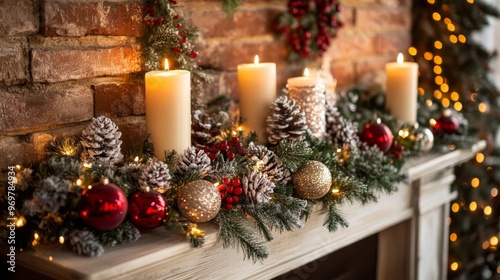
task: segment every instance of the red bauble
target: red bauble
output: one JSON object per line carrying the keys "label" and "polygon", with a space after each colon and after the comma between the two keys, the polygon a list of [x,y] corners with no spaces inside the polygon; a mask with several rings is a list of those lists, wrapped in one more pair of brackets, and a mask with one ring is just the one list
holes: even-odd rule
{"label": "red bauble", "polygon": [[456,117],[452,115],[450,111],[445,111],[441,116],[436,119],[436,123],[433,128],[434,135],[439,136],[443,134],[452,134],[457,133],[460,127],[460,125],[459,121]]}
{"label": "red bauble", "polygon": [[166,213],[166,202],[163,196],[159,193],[153,190],[147,192],[139,191],[130,196],[129,201],[128,215],[132,223],[136,226],[140,228],[147,229],[152,229],[157,227],[161,225]]}
{"label": "red bauble", "polygon": [[125,193],[120,188],[113,184],[95,183],[82,192],[82,196],[78,204],[78,212],[80,217],[86,224],[95,229],[104,231],[113,229],[120,225],[126,216],[128,205],[127,199]]}
{"label": "red bauble", "polygon": [[381,123],[376,122],[372,123],[366,124],[360,134],[360,138],[370,146],[377,145],[384,153],[390,150],[393,142],[393,135],[390,129],[386,125]]}

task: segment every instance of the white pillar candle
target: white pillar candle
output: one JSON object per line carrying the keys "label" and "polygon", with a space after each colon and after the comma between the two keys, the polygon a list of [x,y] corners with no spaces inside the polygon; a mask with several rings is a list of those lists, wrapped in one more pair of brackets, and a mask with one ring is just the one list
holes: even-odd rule
{"label": "white pillar candle", "polygon": [[254,64],[241,64],[237,66],[239,93],[239,102],[240,114],[244,121],[244,129],[251,131],[255,131],[258,137],[259,142],[263,143],[267,142],[266,122],[265,121],[269,111],[269,107],[276,98],[276,63],[259,63],[258,56],[255,56]]}
{"label": "white pillar candle", "polygon": [[[174,150],[181,153],[191,145],[191,121],[190,72],[185,70],[165,70],[163,71],[153,71],[147,72],[145,76],[146,92],[146,127],[148,132],[155,147],[155,156],[160,159],[164,159],[164,154],[166,150]],[[168,61],[165,68],[168,69]]]}
{"label": "white pillar candle", "polygon": [[303,76],[290,78],[287,81],[288,96],[296,101],[297,105],[301,106],[301,110],[305,113],[308,128],[312,135],[320,139],[324,137],[326,126],[326,110],[325,105],[326,101],[325,90],[325,86],[323,80],[317,77],[313,77],[309,75],[309,70],[305,68]]}
{"label": "white pillar candle", "polygon": [[418,79],[418,64],[414,62],[403,62],[403,56],[400,52],[396,62],[386,64],[386,73],[387,77],[386,92],[386,108],[390,111],[392,116],[405,123],[412,124],[416,124],[417,112],[417,101]]}

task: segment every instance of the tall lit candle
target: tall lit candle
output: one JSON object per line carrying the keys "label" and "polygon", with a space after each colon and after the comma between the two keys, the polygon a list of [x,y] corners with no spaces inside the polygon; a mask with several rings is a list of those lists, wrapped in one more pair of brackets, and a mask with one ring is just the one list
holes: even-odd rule
{"label": "tall lit candle", "polygon": [[290,78],[287,81],[288,96],[294,99],[304,112],[306,117],[306,123],[311,134],[320,139],[322,139],[325,133],[326,125],[326,110],[325,105],[326,101],[324,80],[309,75],[309,71],[306,67],[304,70],[303,76]]}
{"label": "tall lit candle", "polygon": [[256,132],[260,143],[263,143],[267,141],[266,125],[265,120],[269,111],[269,107],[276,98],[276,63],[260,63],[257,54],[253,64],[241,64],[237,66],[239,93],[239,105],[241,117],[245,120],[244,125],[245,129]]}
{"label": "tall lit candle", "polygon": [[403,56],[400,52],[396,62],[386,64],[386,73],[387,77],[386,92],[386,108],[390,111],[392,116],[405,123],[412,124],[416,124],[417,112],[417,101],[418,79],[418,64],[414,62],[403,62]]}
{"label": "tall lit candle", "polygon": [[146,92],[146,126],[147,130],[155,147],[155,156],[160,159],[164,159],[164,154],[166,150],[175,150],[180,153],[187,149],[191,144],[191,121],[190,72],[185,70],[168,70],[168,61],[165,61],[165,71],[153,71],[147,72],[145,76]]}

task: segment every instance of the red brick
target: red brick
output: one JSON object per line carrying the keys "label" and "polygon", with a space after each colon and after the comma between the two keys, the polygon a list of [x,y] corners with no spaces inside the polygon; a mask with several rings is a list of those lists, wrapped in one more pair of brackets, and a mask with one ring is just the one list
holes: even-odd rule
{"label": "red brick", "polygon": [[134,82],[136,83],[124,83],[118,84],[114,83],[94,85],[94,116],[118,117],[136,115],[140,115],[145,113],[145,94],[144,83]]}
{"label": "red brick", "polygon": [[355,77],[354,64],[351,62],[333,62],[331,66],[331,71],[333,76],[337,81],[337,88],[341,90],[349,88],[353,86],[354,85]]}
{"label": "red brick", "polygon": [[410,0],[379,0],[380,4],[384,5],[385,6],[398,7],[396,6],[403,7],[410,7],[412,1]]}
{"label": "red brick", "polygon": [[228,15],[220,9],[199,9],[191,8],[188,15],[192,22],[204,37],[233,37],[252,36],[266,34],[270,34],[274,33],[273,22],[281,11],[269,9],[240,10],[232,15]]}
{"label": "red brick", "polygon": [[10,36],[29,35],[38,33],[39,27],[38,5],[38,1],[26,0],[4,0],[0,2],[0,36]]}
{"label": "red brick", "polygon": [[352,7],[369,6],[373,6],[377,4],[378,4],[379,0],[351,0],[347,1],[342,1],[340,2],[346,6]]}
{"label": "red brick", "polygon": [[361,34],[346,36],[340,34],[337,38],[333,40],[326,54],[331,56],[333,60],[338,61],[342,60],[343,61],[356,59],[360,57],[373,55],[375,52],[374,46],[375,38],[372,36]]}
{"label": "red brick", "polygon": [[88,120],[93,117],[93,99],[92,92],[89,88],[71,83],[48,86],[44,86],[11,88],[9,92],[4,91],[0,92],[0,114],[2,117],[0,120],[0,131],[15,133],[25,133],[49,127]]}
{"label": "red brick", "polygon": [[276,41],[253,39],[255,40],[225,41],[219,41],[213,40],[209,41],[200,56],[200,65],[218,69],[228,69],[235,70],[238,64],[247,63],[253,63],[254,56],[259,54],[260,62],[275,62],[277,65],[286,63],[287,52],[285,43],[281,41]]}
{"label": "red brick", "polygon": [[145,27],[142,21],[143,16],[141,6],[134,4],[122,4],[108,3],[104,4],[100,3],[73,3],[45,2],[44,17],[45,21],[44,32],[45,36],[74,36],[97,35],[111,35],[134,36],[139,37],[144,34]]}
{"label": "red brick", "polygon": [[398,53],[401,52],[406,55],[407,50],[411,43],[411,35],[405,32],[400,33],[382,34],[377,36],[375,40],[376,52],[380,54],[386,55],[390,54],[394,55],[394,61],[396,58]]}
{"label": "red brick", "polygon": [[7,85],[20,84],[26,82],[28,79],[27,69],[28,59],[26,52],[27,41],[24,39],[11,39],[6,37],[2,38],[0,36],[0,81]]}
{"label": "red brick", "polygon": [[122,134],[121,138],[122,142],[121,150],[123,154],[127,154],[128,151],[140,151],[142,147],[143,141],[146,136],[146,124],[144,116],[133,116],[135,117],[116,118],[112,119],[116,124],[119,128],[119,130]]}
{"label": "red brick", "polygon": [[384,57],[373,57],[356,61],[355,63],[356,83],[367,84],[385,84],[385,64],[391,60]]}
{"label": "red brick", "polygon": [[408,9],[386,7],[384,8],[358,8],[356,11],[355,27],[358,28],[360,33],[372,34],[377,33],[395,31],[409,31],[411,27],[411,11]]}
{"label": "red brick", "polygon": [[56,82],[60,81],[102,76],[113,76],[141,71],[142,66],[141,55],[139,46],[119,46],[121,47],[94,49],[36,49],[32,51],[32,61],[31,63],[33,82]]}

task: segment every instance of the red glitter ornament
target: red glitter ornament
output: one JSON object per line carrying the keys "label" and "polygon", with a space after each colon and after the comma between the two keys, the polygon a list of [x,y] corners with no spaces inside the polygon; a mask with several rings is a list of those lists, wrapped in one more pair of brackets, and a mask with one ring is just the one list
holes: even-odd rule
{"label": "red glitter ornament", "polygon": [[83,222],[95,229],[105,231],[113,229],[122,223],[127,213],[128,204],[126,196],[124,192],[120,188],[113,184],[94,183],[82,192],[82,196],[78,204],[78,213]]}
{"label": "red glitter ornament", "polygon": [[393,143],[393,135],[390,129],[386,125],[381,123],[377,119],[377,122],[366,124],[360,134],[360,138],[370,146],[377,145],[384,153],[390,150]]}
{"label": "red glitter ornament", "polygon": [[157,227],[161,225],[165,216],[167,208],[165,199],[161,194],[153,190],[148,191],[140,191],[135,193],[130,196],[129,201],[128,215],[132,223],[136,226],[143,229],[152,229]]}

